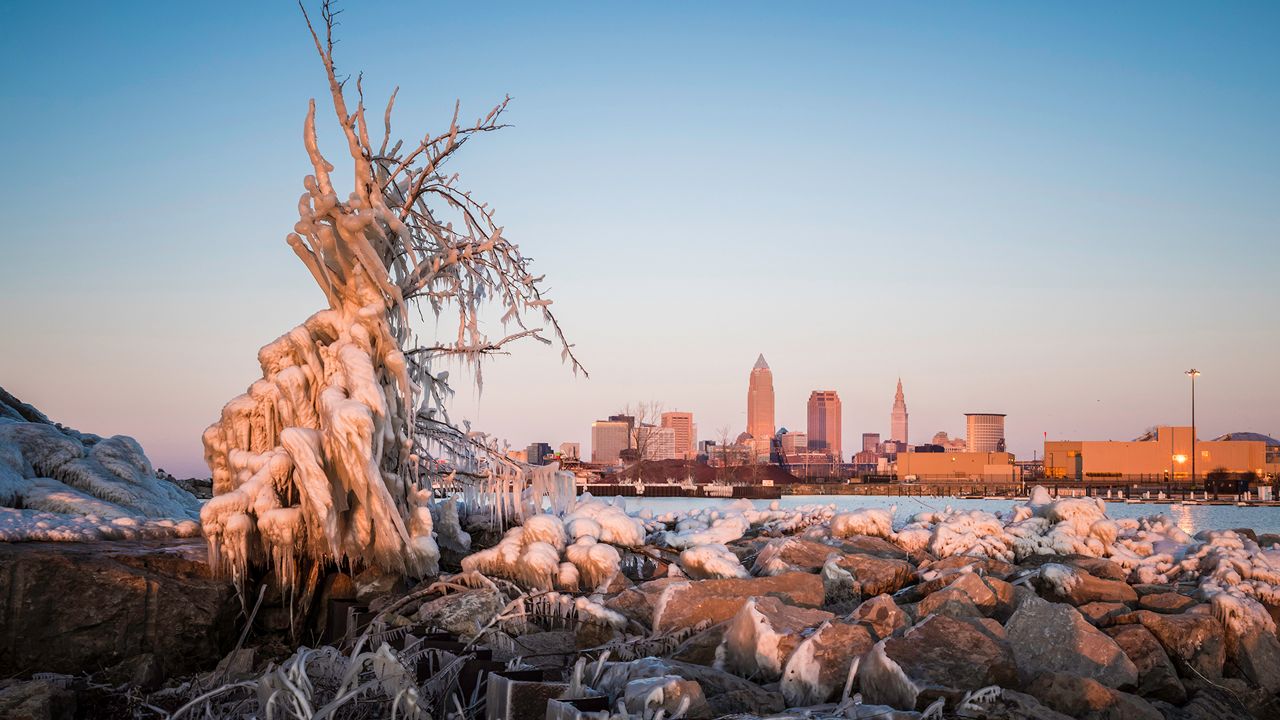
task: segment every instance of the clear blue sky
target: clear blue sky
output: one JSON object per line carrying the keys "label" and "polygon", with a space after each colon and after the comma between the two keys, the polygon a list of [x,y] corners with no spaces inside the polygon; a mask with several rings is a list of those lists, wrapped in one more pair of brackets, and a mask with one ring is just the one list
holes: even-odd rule
{"label": "clear blue sky", "polygon": [[[895,379],[903,376],[914,440],[963,431],[964,411],[1006,411],[1012,449],[1029,458],[1042,437],[1131,439],[1150,424],[1187,421],[1187,367],[1198,365],[1201,436],[1246,429],[1280,435],[1280,260],[1280,3],[925,3],[470,4],[351,2],[340,26],[339,66],[362,71],[375,106],[399,83],[397,128],[410,137],[445,126],[455,97],[473,118],[509,92],[515,127],[469,145],[458,167],[549,279],[560,316],[593,376],[575,380],[553,350],[534,344],[486,366],[484,394],[460,393],[459,412],[516,444],[589,440],[589,421],[640,399],[694,412],[703,437],[744,427],[747,372],[762,351],[774,369],[779,424],[802,428],[808,391],[831,387],[842,395],[847,451],[863,431],[887,432]],[[0,26],[0,168],[0,385],[82,430],[136,435],[158,465],[182,474],[204,473],[198,436],[226,402],[258,377],[255,351],[321,307],[324,299],[285,243],[308,164],[300,139],[307,98],[325,94],[322,72],[293,3],[43,3],[10,3]]]}

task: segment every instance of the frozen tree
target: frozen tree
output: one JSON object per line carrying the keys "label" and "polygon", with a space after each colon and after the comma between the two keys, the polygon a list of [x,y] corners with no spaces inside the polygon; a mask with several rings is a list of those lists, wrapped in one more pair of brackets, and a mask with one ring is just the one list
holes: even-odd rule
{"label": "frozen tree", "polygon": [[[449,129],[412,144],[391,140],[392,93],[381,119],[381,142],[371,139],[360,78],[340,77],[333,58],[336,9],[324,2],[320,33],[302,10],[326,73],[331,99],[354,178],[354,189],[343,199],[332,184],[333,166],[321,152],[316,130],[316,104],[311,100],[302,136],[314,173],[306,176],[298,205],[299,219],[287,240],[325,295],[329,305],[258,351],[262,377],[229,403],[202,438],[216,493],[200,513],[213,560],[221,570],[242,583],[250,567],[273,567],[287,585],[333,561],[415,575],[434,573],[438,557],[431,511],[432,488],[444,483],[470,488],[469,498],[487,495],[495,513],[519,513],[531,495],[511,501],[511,493],[564,493],[564,483],[543,473],[536,476],[502,458],[494,441],[451,421],[445,406],[451,394],[447,364],[460,364],[479,375],[480,361],[524,337],[557,344],[575,373],[582,369],[564,336],[526,256],[506,238],[491,209],[462,188],[446,166],[471,138],[500,128],[509,97],[471,125],[459,124],[457,105]],[[488,305],[501,312],[502,338],[492,338],[482,330],[481,313]],[[418,328],[455,324],[457,333],[439,338]]]}

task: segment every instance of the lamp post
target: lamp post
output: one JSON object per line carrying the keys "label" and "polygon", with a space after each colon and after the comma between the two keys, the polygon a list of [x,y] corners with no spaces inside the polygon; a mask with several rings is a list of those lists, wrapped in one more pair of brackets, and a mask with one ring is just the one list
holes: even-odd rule
{"label": "lamp post", "polygon": [[1193,368],[1184,373],[1191,378],[1191,428],[1192,432],[1191,443],[1191,478],[1193,487],[1196,480],[1196,432],[1195,409],[1195,379],[1201,374],[1197,369]]}

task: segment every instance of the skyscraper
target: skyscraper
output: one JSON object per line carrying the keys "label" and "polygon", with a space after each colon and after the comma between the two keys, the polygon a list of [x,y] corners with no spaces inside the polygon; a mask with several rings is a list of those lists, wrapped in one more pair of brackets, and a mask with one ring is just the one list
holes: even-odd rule
{"label": "skyscraper", "polygon": [[900,443],[904,445],[908,442],[908,414],[900,377],[898,380],[894,403],[891,415],[891,429],[890,440]]}
{"label": "skyscraper", "polygon": [[672,428],[675,433],[675,458],[680,459],[691,460],[697,457],[696,426],[693,420],[693,414],[688,412],[666,412],[661,415],[661,426]]}
{"label": "skyscraper", "polygon": [[747,405],[747,425],[746,432],[752,436],[756,442],[764,442],[767,453],[768,442],[775,434],[774,393],[771,370],[761,354],[750,372]]}
{"label": "skyscraper", "polygon": [[968,452],[1005,452],[1005,414],[993,413],[966,413],[967,446]]}
{"label": "skyscraper", "polygon": [[809,449],[813,451],[827,453],[837,461],[842,461],[842,428],[841,424],[842,406],[837,392],[833,390],[813,390],[809,398],[807,409],[808,423],[807,432]]}
{"label": "skyscraper", "polygon": [[631,447],[631,441],[632,423],[620,420],[604,420],[593,422],[591,434],[592,440],[592,463],[609,464],[616,463],[619,459],[621,452]]}

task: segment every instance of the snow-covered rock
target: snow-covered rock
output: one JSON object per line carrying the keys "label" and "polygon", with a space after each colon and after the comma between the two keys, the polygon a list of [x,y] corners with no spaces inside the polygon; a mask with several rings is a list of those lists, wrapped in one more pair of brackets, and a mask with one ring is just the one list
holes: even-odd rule
{"label": "snow-covered rock", "polygon": [[100,437],[65,428],[52,422],[39,411],[0,389],[0,541],[67,541],[198,536],[199,500],[176,484],[158,476],[137,441],[127,436]]}

